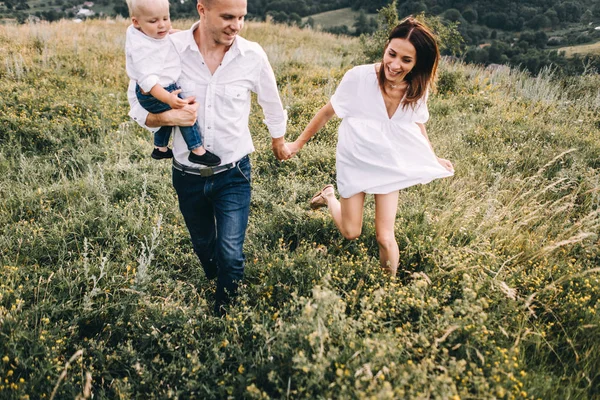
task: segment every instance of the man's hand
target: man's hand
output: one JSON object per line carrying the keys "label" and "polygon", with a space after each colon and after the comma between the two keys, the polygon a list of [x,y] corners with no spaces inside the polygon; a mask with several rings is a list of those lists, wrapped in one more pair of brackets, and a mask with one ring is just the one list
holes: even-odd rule
{"label": "man's hand", "polygon": [[190,103],[179,109],[174,109],[158,114],[148,114],[145,125],[149,127],[174,126],[192,126],[195,122],[197,118],[197,110],[199,103],[194,102],[195,97],[191,96],[184,99],[184,100]]}
{"label": "man's hand", "polygon": [[274,154],[277,159],[281,161],[289,159],[293,155],[288,147],[288,143],[286,143],[283,137],[278,138],[272,138],[272,149]]}

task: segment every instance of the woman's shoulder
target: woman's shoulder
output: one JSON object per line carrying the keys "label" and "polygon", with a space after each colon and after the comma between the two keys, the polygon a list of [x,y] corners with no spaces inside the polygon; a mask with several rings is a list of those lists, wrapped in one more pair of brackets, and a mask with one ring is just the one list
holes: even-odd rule
{"label": "woman's shoulder", "polygon": [[376,76],[374,64],[368,64],[366,65],[361,65],[355,66],[345,72],[344,77],[344,81],[348,82],[352,81],[353,82],[358,82],[363,81],[370,75]]}
{"label": "woman's shoulder", "polygon": [[363,76],[366,75],[371,74],[375,74],[375,64],[363,64],[365,65],[361,65],[355,66],[346,72],[346,74],[350,74]]}

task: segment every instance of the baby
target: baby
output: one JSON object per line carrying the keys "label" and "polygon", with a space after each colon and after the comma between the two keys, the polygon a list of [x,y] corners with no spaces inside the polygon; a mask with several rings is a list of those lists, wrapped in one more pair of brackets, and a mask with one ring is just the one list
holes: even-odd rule
{"label": "baby", "polygon": [[[189,103],[179,94],[181,90],[176,83],[181,73],[180,57],[168,36],[171,28],[168,0],[127,0],[132,23],[127,29],[126,38],[126,68],[128,76],[137,83],[136,88],[136,95],[141,106],[149,112],[154,113],[159,113],[172,109],[182,108]],[[221,162],[221,158],[203,148],[199,125],[197,121],[190,127],[180,127],[181,133],[190,151],[188,161],[209,166],[218,166]],[[154,159],[173,158],[172,150],[167,147],[173,127],[164,126],[154,133],[154,149],[151,155]]]}

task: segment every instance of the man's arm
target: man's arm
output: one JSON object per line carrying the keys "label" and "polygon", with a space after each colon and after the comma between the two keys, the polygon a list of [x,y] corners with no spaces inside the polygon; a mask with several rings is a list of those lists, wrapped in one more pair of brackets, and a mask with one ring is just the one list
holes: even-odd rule
{"label": "man's arm", "polygon": [[292,155],[284,138],[287,124],[287,111],[283,109],[278,90],[274,73],[265,54],[259,77],[256,87],[257,99],[263,110],[265,117],[264,121],[267,126],[272,138],[272,149],[275,156],[278,160],[284,160],[289,159]]}
{"label": "man's arm", "polygon": [[153,114],[148,112],[140,105],[135,92],[136,81],[130,81],[128,92],[128,98],[130,105],[130,109],[129,116],[137,122],[140,126],[153,132],[157,130],[156,128],[163,126],[191,126],[195,123],[197,116],[196,112],[199,104],[195,102],[195,96],[186,97],[184,101],[191,103],[180,109],[171,110],[158,114]]}

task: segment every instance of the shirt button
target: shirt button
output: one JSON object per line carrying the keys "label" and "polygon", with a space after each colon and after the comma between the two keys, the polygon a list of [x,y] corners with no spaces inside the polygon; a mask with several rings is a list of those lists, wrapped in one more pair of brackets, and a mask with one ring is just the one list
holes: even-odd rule
{"label": "shirt button", "polygon": [[211,129],[210,125],[208,128],[209,129]]}
{"label": "shirt button", "polygon": [[211,108],[213,106],[209,105],[208,104],[208,108]]}

